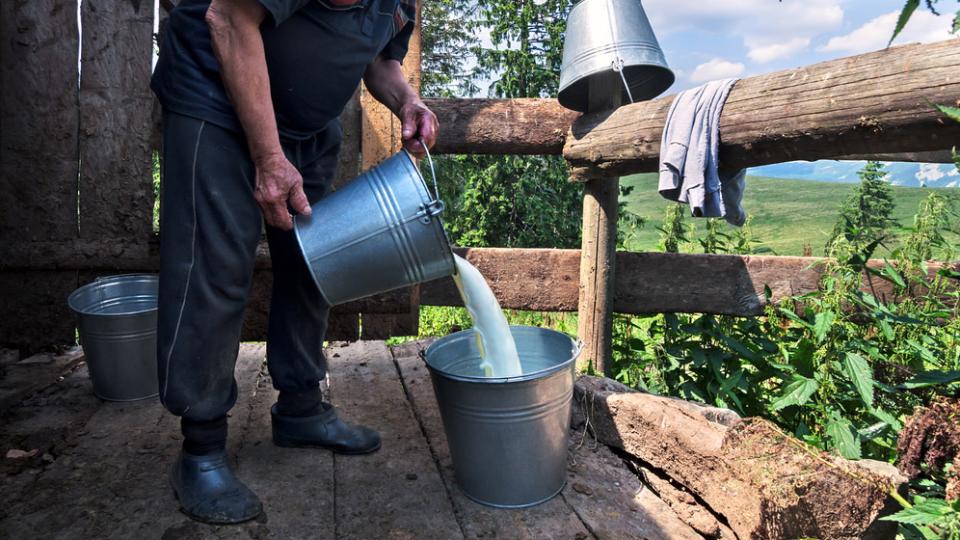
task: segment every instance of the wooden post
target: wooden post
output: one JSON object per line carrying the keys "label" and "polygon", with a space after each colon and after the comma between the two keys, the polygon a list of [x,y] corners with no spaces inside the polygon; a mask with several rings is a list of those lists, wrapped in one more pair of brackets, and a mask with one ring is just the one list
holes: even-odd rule
{"label": "wooden post", "polygon": [[[589,363],[595,372],[610,375],[612,355],[612,329],[618,212],[619,178],[593,178],[586,182],[584,189],[583,216],[578,309],[578,336],[585,346],[578,361],[578,367],[584,369]],[[601,80],[596,77],[590,81],[589,96],[590,112],[617,108],[622,103],[619,95],[606,99],[594,97],[608,94],[611,85],[620,86],[619,78],[608,78]]]}
{"label": "wooden post", "polygon": [[[402,146],[401,123],[385,106],[376,101],[366,88],[362,87],[360,102],[361,106],[361,170],[369,169],[400,150]],[[409,311],[405,313],[387,313],[365,312],[361,313],[361,339],[373,340],[403,335],[418,335],[420,289],[418,284],[409,288]],[[418,91],[420,87],[421,59],[421,19],[420,15],[421,3],[417,2],[418,11],[413,34],[410,39],[407,54],[403,62],[403,72],[411,86]]]}
{"label": "wooden post", "polygon": [[585,346],[578,363],[581,369],[590,364],[596,372],[609,375],[612,349],[612,324],[617,227],[619,179],[597,178],[587,182],[584,187],[583,219],[578,310],[578,336]]}

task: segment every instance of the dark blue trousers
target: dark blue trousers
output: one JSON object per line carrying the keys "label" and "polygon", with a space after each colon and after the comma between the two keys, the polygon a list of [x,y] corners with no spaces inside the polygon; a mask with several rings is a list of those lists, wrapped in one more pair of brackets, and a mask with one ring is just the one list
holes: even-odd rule
{"label": "dark blue trousers", "polygon": [[[254,199],[255,172],[243,135],[198,119],[165,111],[163,118],[163,147],[160,233],[161,239],[158,344],[158,364],[161,402],[173,413],[190,422],[201,423],[221,420],[236,402],[237,386],[234,377],[243,313],[251,286],[257,245],[263,229],[262,213]],[[329,309],[312,280],[292,232],[266,227],[272,263],[273,283],[267,343],[268,366],[275,388],[290,395],[319,393],[319,381],[325,377],[326,364],[322,349]],[[305,191],[311,203],[323,197],[335,173],[341,133],[337,122],[310,139],[281,142],[287,157],[303,176]]]}

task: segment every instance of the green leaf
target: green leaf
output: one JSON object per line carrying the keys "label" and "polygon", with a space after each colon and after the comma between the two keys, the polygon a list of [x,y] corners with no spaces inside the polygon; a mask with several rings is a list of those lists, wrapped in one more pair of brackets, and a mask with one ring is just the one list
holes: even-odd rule
{"label": "green leaf", "polygon": [[818,388],[819,384],[816,380],[805,377],[794,375],[781,396],[771,404],[772,410],[777,411],[792,405],[801,405],[805,404]]}
{"label": "green leaf", "polygon": [[871,415],[885,423],[889,425],[894,430],[899,432],[902,427],[902,423],[898,419],[888,412],[881,409],[871,409],[870,411]]}
{"label": "green leaf", "polygon": [[818,343],[822,343],[830,327],[835,319],[834,311],[827,311],[821,312],[816,314],[813,328],[815,337]]}
{"label": "green leaf", "polygon": [[834,413],[829,419],[826,428],[826,434],[830,438],[833,445],[845,459],[859,459],[861,456],[861,451],[859,439],[856,434],[850,421]]}
{"label": "green leaf", "polygon": [[902,277],[899,273],[889,262],[885,260],[883,269],[881,271],[881,275],[887,279],[901,288],[906,288],[906,284]]}
{"label": "green leaf", "polygon": [[947,106],[943,105],[935,105],[935,107],[948,117],[955,121],[960,122],[960,108]]}
{"label": "green leaf", "polygon": [[843,363],[844,371],[847,376],[853,383],[861,398],[868,408],[872,408],[873,404],[874,392],[873,386],[874,384],[872,369],[865,358],[855,353],[849,352],[845,354]]}
{"label": "green leaf", "polygon": [[816,347],[807,337],[798,342],[797,346],[790,359],[790,363],[795,366],[800,374],[807,377],[812,377],[814,373],[814,355]]}
{"label": "green leaf", "polygon": [[915,525],[928,525],[933,524],[941,518],[952,511],[946,501],[941,499],[928,499],[913,505],[912,507],[904,509],[892,515],[880,518],[883,520]]}
{"label": "green leaf", "polygon": [[886,320],[880,319],[878,322],[883,335],[886,339],[890,341],[894,340],[895,335],[891,326]]}
{"label": "green leaf", "polygon": [[918,6],[919,6],[920,0],[907,0],[907,1],[902,10],[897,21],[894,31],[887,45],[889,47],[893,40],[898,36],[905,26]]}
{"label": "green leaf", "polygon": [[953,370],[947,371],[932,370],[922,372],[916,375],[912,378],[904,382],[901,386],[906,389],[913,389],[948,384],[960,380],[960,371]]}

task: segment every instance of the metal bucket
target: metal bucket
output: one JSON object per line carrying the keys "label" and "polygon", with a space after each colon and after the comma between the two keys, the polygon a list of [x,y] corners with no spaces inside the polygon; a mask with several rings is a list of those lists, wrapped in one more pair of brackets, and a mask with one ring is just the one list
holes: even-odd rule
{"label": "metal bucket", "polygon": [[512,326],[511,331],[516,343],[524,374],[518,377],[506,378],[484,377],[473,329],[451,334],[433,343],[422,354],[430,372],[451,453],[458,484],[466,495],[479,503],[500,508],[519,508],[537,505],[550,499],[562,490],[566,479],[567,447],[575,363],[581,349],[569,336],[552,330],[532,327]]}
{"label": "metal bucket", "polygon": [[157,275],[139,274],[100,278],[75,290],[68,298],[69,306],[79,317],[79,333],[95,394],[102,399],[112,401],[133,401],[156,396],[158,392],[156,350],[158,279]]}
{"label": "metal bucket", "polygon": [[386,291],[451,275],[455,272],[453,253],[438,215],[444,210],[442,201],[428,191],[417,165],[407,151],[401,151],[313,205],[311,216],[296,215],[294,226],[296,237],[314,280],[325,300],[332,306]]}
{"label": "metal bucket", "polygon": [[667,63],[642,6],[640,0],[583,0],[572,8],[568,17],[559,86],[558,100],[564,107],[585,113],[598,104],[607,103],[617,96],[625,103],[647,100],[659,95],[673,84],[675,78]]}

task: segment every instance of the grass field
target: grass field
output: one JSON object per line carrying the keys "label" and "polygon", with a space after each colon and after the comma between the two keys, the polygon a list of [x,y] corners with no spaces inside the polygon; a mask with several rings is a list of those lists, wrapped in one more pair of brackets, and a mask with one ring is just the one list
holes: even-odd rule
{"label": "grass field", "polygon": [[[752,219],[751,225],[754,236],[762,242],[758,247],[768,249],[768,253],[780,255],[802,255],[804,244],[810,244],[813,255],[822,255],[824,244],[836,220],[841,203],[857,185],[799,180],[790,180],[748,176],[743,208]],[[644,174],[622,178],[622,185],[634,186],[633,190],[625,199],[628,210],[645,218],[646,222],[642,229],[628,232],[627,249],[634,251],[656,251],[660,233],[656,230],[661,224],[665,209],[671,203],[661,198],[656,189],[656,175]],[[960,189],[951,188],[931,189],[892,186],[896,207],[894,216],[902,227],[910,227],[919,204],[932,190],[952,198],[960,209]],[[696,224],[698,236],[705,231],[705,220],[689,218],[684,222]],[[695,252],[700,251],[698,244],[685,245],[682,251]],[[735,227],[725,225],[731,233]]]}

